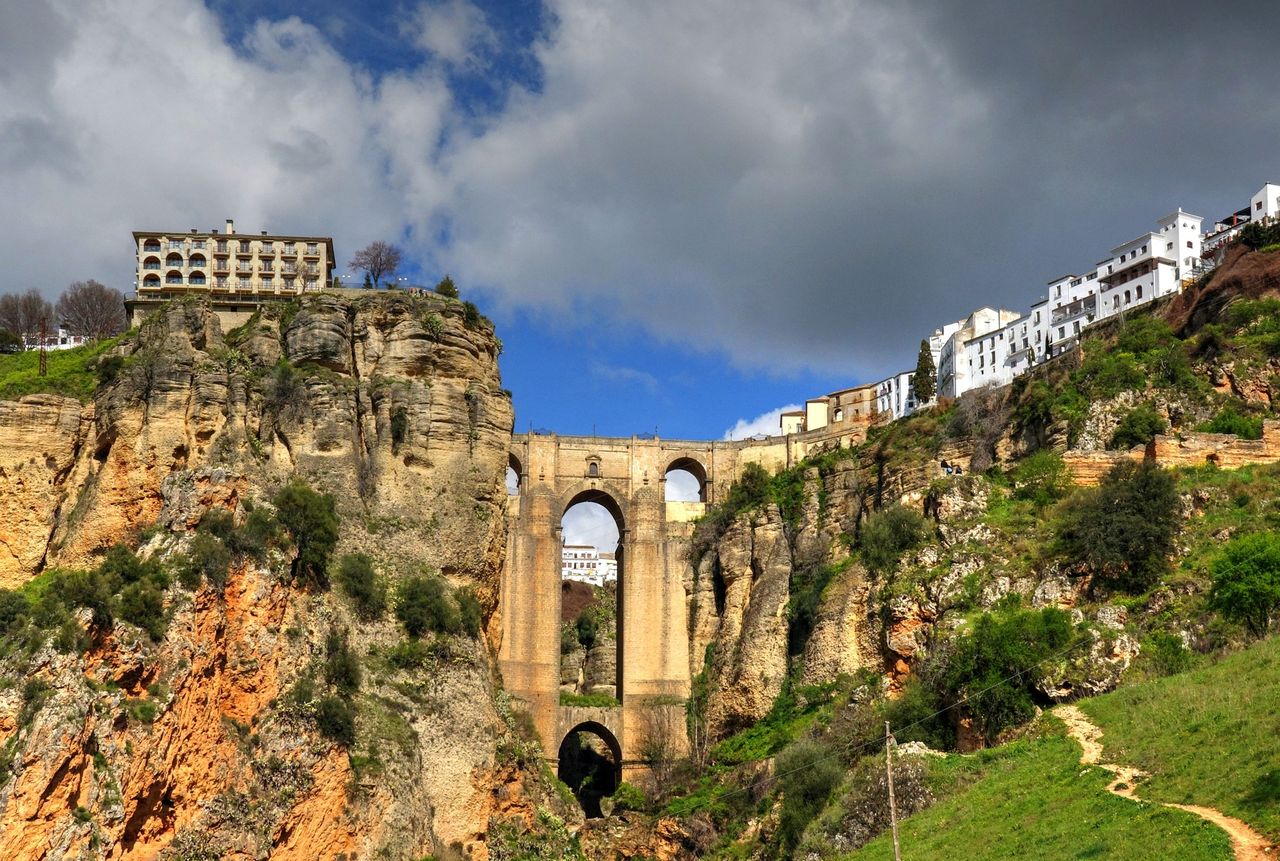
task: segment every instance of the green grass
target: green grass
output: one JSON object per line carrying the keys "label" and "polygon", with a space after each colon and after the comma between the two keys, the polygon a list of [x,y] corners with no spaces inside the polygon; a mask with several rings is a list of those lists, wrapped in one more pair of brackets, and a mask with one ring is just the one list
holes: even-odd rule
{"label": "green grass", "polygon": [[1211,806],[1248,823],[1273,840],[1280,839],[1280,638],[1274,637],[1203,668],[1117,691],[1080,704],[1102,729],[1105,758],[1134,765],[1152,774],[1139,790],[1145,799]]}
{"label": "green grass", "polygon": [[119,337],[72,349],[47,352],[47,376],[38,376],[39,360],[38,350],[14,354],[0,355],[0,400],[11,400],[33,393],[55,393],[86,401],[91,398],[98,383],[98,377],[92,366],[95,360],[120,341]]}
{"label": "green grass", "polygon": [[[1035,740],[1014,743],[970,758],[953,757],[931,768],[974,771],[979,779],[934,806],[904,821],[900,826],[902,855],[912,861],[941,861],[989,859],[1036,859],[1040,861],[1066,861],[1070,859],[1125,859],[1129,861],[1225,861],[1232,856],[1226,833],[1185,812],[1123,800],[1104,791],[1110,776],[1099,769],[1079,766],[1080,748],[1057,727],[1051,735]],[[891,838],[886,833],[846,859],[891,859],[893,855]],[[954,774],[947,780],[962,783]]]}
{"label": "green grass", "polygon": [[616,707],[620,705],[617,699],[606,694],[599,693],[578,695],[562,691],[559,696],[561,706],[608,708]]}

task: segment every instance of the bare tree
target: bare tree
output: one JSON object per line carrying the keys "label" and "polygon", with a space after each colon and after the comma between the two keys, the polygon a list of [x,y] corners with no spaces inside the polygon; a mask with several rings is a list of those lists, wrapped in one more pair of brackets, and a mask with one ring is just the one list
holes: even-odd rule
{"label": "bare tree", "polygon": [[669,789],[675,762],[686,752],[681,729],[682,716],[679,707],[654,704],[640,713],[640,720],[642,740],[639,749],[639,756],[650,768],[650,773],[653,783],[653,797],[661,799]]}
{"label": "bare tree", "polygon": [[124,298],[120,291],[107,287],[93,279],[72,283],[60,297],[56,305],[56,314],[62,324],[73,334],[95,339],[110,337],[124,331],[126,324]]}
{"label": "bare tree", "polygon": [[402,251],[390,243],[378,240],[359,250],[354,254],[348,266],[351,270],[360,270],[365,272],[368,280],[375,288],[383,277],[394,275],[402,259]]}
{"label": "bare tree", "polygon": [[40,331],[42,321],[53,323],[53,307],[33,288],[22,294],[6,294],[0,297],[0,327],[21,338],[37,336]]}

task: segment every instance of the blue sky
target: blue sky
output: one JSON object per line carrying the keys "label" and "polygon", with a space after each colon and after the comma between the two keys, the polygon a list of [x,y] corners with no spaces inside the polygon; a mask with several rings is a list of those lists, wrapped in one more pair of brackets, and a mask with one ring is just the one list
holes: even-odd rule
{"label": "blue sky", "polygon": [[428,285],[446,272],[500,327],[504,379],[515,395],[518,429],[710,438],[786,405],[911,367],[921,336],[986,304],[1026,310],[1053,276],[1085,268],[1177,206],[1213,219],[1241,207],[1264,181],[1280,179],[1280,69],[1270,62],[1280,3],[1245,0],[1225,8],[1202,2],[938,3],[927,0],[544,0],[537,2],[422,0],[351,4],[327,0],[37,0],[0,6],[0,196],[22,204],[0,210],[0,291],[42,290],[52,298],[70,281],[91,277],[132,290],[130,230],[220,226],[229,215],[243,231],[333,235],[341,264],[370,240],[393,240],[407,252],[406,276]]}

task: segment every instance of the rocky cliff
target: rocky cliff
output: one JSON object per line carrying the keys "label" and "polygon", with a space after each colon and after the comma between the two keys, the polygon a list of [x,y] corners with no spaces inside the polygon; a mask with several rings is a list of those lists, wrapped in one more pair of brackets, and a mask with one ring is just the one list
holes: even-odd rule
{"label": "rocky cliff", "polygon": [[[360,619],[340,592],[290,582],[288,548],[233,563],[222,588],[169,586],[164,595],[165,630],[158,638],[128,624],[100,625],[87,609],[75,610],[73,637],[35,636],[4,648],[0,717],[0,856],[7,858],[416,858],[435,853],[484,857],[491,821],[533,822],[543,790],[535,757],[514,755],[524,743],[494,686],[490,646],[482,639],[442,635],[410,665],[385,658],[405,637],[393,618]],[[19,587],[97,565],[107,549],[121,542],[163,566],[178,564],[192,545],[192,530],[212,508],[242,521],[250,510],[268,510],[273,493],[293,477],[334,495],[341,524],[337,554],[365,552],[385,584],[410,574],[438,571],[451,586],[470,588],[488,619],[493,613],[505,542],[503,474],[512,419],[509,395],[501,389],[493,327],[457,302],[430,295],[323,296],[264,308],[246,325],[230,332],[199,302],[176,302],[155,315],[100,361],[103,383],[90,402],[37,394],[0,405],[0,587]],[[322,675],[337,631],[362,666],[351,745],[323,738],[299,688]]]}

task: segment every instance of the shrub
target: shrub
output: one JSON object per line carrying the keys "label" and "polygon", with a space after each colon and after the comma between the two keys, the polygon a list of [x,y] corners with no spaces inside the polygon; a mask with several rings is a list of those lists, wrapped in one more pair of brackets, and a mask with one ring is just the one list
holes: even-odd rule
{"label": "shrub", "polygon": [[336,696],[327,696],[316,702],[315,719],[317,727],[322,736],[336,743],[348,748],[354,745],[356,737],[354,709],[348,701]]}
{"label": "shrub", "polygon": [[1067,495],[1071,487],[1071,477],[1061,456],[1056,452],[1046,449],[1041,449],[1019,462],[1012,473],[1014,488],[1013,494],[1014,498],[1031,501],[1037,508],[1043,508],[1056,502]]}
{"label": "shrub", "polygon": [[777,835],[788,857],[799,843],[806,825],[821,812],[832,792],[840,783],[843,773],[840,763],[827,748],[814,741],[806,739],[787,747],[777,758],[778,785],[782,795],[782,804],[779,818]]}
{"label": "shrub", "polygon": [[213,534],[205,532],[197,532],[190,544],[186,557],[179,570],[179,578],[183,586],[191,590],[197,590],[203,581],[207,581],[215,588],[220,589],[225,586],[232,559],[231,554],[223,542]]}
{"label": "shrub", "polygon": [[197,531],[210,534],[223,541],[227,540],[234,531],[234,517],[231,511],[221,507],[209,508],[201,518],[197,527]]}
{"label": "shrub", "polygon": [[933,683],[945,700],[955,704],[964,703],[971,713],[977,727],[988,743],[993,743],[1001,730],[1028,721],[1036,712],[1032,694],[1037,677],[1037,665],[1069,644],[1073,637],[1070,616],[1054,607],[1038,611],[1017,610],[1002,614],[985,613],[974,624],[971,633],[957,637],[938,659],[939,667],[931,674]]}
{"label": "shrub", "polygon": [[417,576],[408,578],[401,583],[398,592],[395,609],[396,617],[404,626],[409,636],[416,638],[428,632],[458,633],[461,629],[461,621],[457,607],[448,594],[444,580],[437,576]]}
{"label": "shrub", "polygon": [[1177,510],[1178,499],[1173,478],[1155,464],[1126,461],[1112,468],[1099,487],[1079,492],[1061,506],[1057,525],[1058,549],[1071,559],[1086,564],[1100,580],[1134,594],[1140,593],[1155,584],[1168,568],[1168,561],[1179,526]]}
{"label": "shrub", "polygon": [[1211,421],[1201,424],[1196,430],[1212,433],[1233,434],[1242,439],[1258,440],[1262,438],[1263,420],[1261,416],[1249,416],[1241,414],[1231,406],[1226,406]]}
{"label": "shrub", "polygon": [[377,578],[370,557],[362,553],[344,555],[341,559],[337,575],[338,583],[352,601],[357,616],[366,621],[380,619],[385,612],[387,604],[387,594],[385,585]]}
{"label": "shrub", "polygon": [[359,689],[362,677],[359,659],[349,645],[348,631],[332,629],[326,637],[325,648],[326,655],[324,669],[325,681],[343,695],[349,696]]}
{"label": "shrub", "polygon": [[1141,654],[1152,675],[1162,677],[1186,671],[1191,667],[1192,656],[1180,637],[1161,631],[1154,631],[1143,645]]}
{"label": "shrub", "polygon": [[339,522],[333,495],[317,492],[300,480],[294,479],[277,493],[273,500],[277,510],[279,520],[298,550],[293,565],[293,577],[322,589],[328,587],[327,567],[330,555],[337,543]]}
{"label": "shrub", "polygon": [[386,654],[388,662],[393,666],[399,669],[415,669],[424,665],[430,656],[430,650],[426,643],[419,639],[408,639],[393,646]]}
{"label": "shrub", "polygon": [[583,648],[590,650],[595,644],[597,640],[598,630],[596,621],[588,611],[583,611],[577,618],[575,622],[575,630],[578,642]]}
{"label": "shrub", "polygon": [[0,636],[6,635],[18,629],[26,620],[30,612],[30,604],[26,596],[22,592],[6,589],[0,589]]}
{"label": "shrub", "polygon": [[152,581],[138,581],[125,586],[121,592],[118,605],[119,618],[143,629],[156,641],[162,639],[166,626],[164,611],[163,594]]}
{"label": "shrub", "polygon": [[1141,404],[1128,411],[1120,420],[1108,444],[1108,448],[1127,450],[1139,445],[1145,446],[1154,440],[1156,435],[1164,432],[1168,426],[1165,420],[1151,404]]}
{"label": "shrub", "polygon": [[295,421],[305,413],[309,404],[305,378],[286,359],[281,358],[272,370],[267,380],[264,393],[263,410],[271,425]]}
{"label": "shrub", "polygon": [[279,522],[263,509],[258,508],[249,512],[243,524],[226,536],[226,544],[233,554],[261,558],[268,547],[278,544],[282,536]]}
{"label": "shrub", "polygon": [[452,278],[446,274],[437,284],[434,289],[437,294],[450,298],[455,299],[459,298],[459,292]]}
{"label": "shrub", "polygon": [[871,514],[863,525],[858,535],[857,544],[860,555],[867,568],[876,574],[884,574],[894,567],[903,554],[923,542],[928,534],[927,522],[922,515],[901,505],[893,505]]}
{"label": "shrub", "polygon": [[1280,536],[1273,532],[1248,535],[1234,539],[1227,544],[1211,566],[1213,581],[1210,596],[1211,605],[1229,619],[1243,623],[1254,636],[1260,637],[1265,635],[1280,608]]}
{"label": "shrub", "polygon": [[481,324],[483,318],[475,304],[469,301],[464,301],[463,306],[464,311],[463,318],[464,326],[469,329],[477,329]]}
{"label": "shrub", "polygon": [[106,581],[112,591],[118,589],[120,585],[138,582],[146,579],[159,578],[163,576],[159,563],[154,559],[142,560],[129,548],[121,543],[110,548],[98,568],[98,572]]}
{"label": "shrub", "polygon": [[614,812],[629,811],[643,812],[649,808],[649,800],[644,791],[634,784],[625,781],[620,784],[612,796]]}
{"label": "shrub", "polygon": [[391,437],[393,445],[398,445],[404,442],[407,437],[409,421],[407,409],[403,407],[399,407],[391,413],[390,424]]}
{"label": "shrub", "polygon": [[113,616],[111,607],[113,591],[107,579],[98,571],[68,571],[59,576],[56,583],[50,583],[50,594],[69,608],[84,607],[91,611],[91,624],[98,629],[109,629],[113,623]]}
{"label": "shrub", "polygon": [[483,615],[481,606],[473,590],[468,586],[456,592],[455,596],[458,606],[462,631],[470,637],[478,639],[482,627]]}
{"label": "shrub", "polygon": [[885,700],[883,704],[883,719],[889,722],[899,743],[919,741],[936,750],[948,750],[955,746],[955,735],[953,726],[945,713],[941,713],[945,704],[935,689],[917,679],[909,678],[898,698]]}

